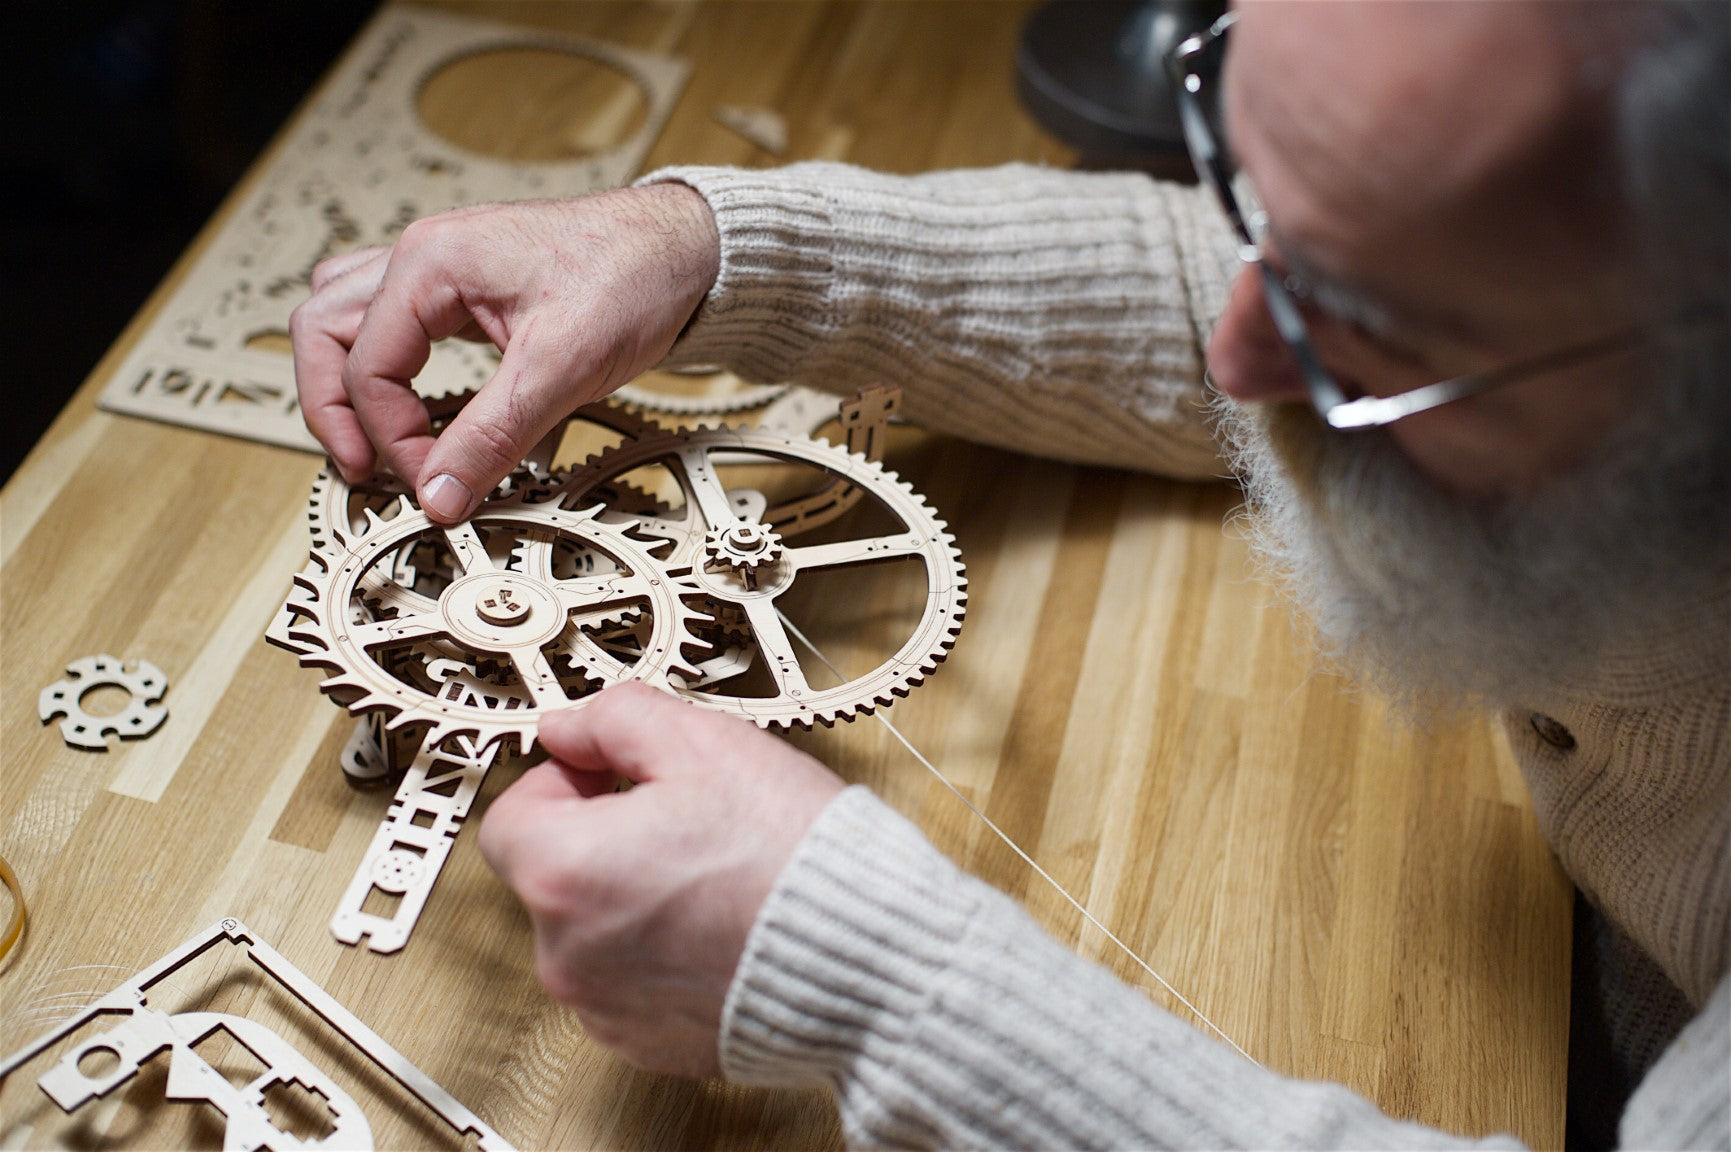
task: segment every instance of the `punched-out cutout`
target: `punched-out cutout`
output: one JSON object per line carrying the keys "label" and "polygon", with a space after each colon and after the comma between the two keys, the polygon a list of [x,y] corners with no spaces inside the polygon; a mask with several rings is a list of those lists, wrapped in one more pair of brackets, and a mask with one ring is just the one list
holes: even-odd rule
{"label": "punched-out cutout", "polygon": [[[43,724],[61,716],[60,732],[70,746],[107,752],[109,736],[133,740],[151,735],[169,715],[161,701],[168,688],[167,676],[153,664],[142,660],[127,662],[104,653],[73,661],[66,667],[67,677],[45,687],[39,695],[38,712]],[[117,708],[112,689],[124,693],[127,701]]]}
{"label": "punched-out cutout", "polygon": [[[456,1138],[484,1150],[511,1148],[504,1139],[239,921],[231,918],[212,926],[0,1062],[1,1145],[10,1147],[50,1124],[51,1115],[39,1097],[34,1104],[10,1079],[28,1064],[47,1064],[34,1080],[44,1097],[76,1122],[82,1139],[117,1140],[125,1134],[112,1132],[118,1114],[131,1109],[132,1134],[141,1142],[186,1142],[187,1135],[169,1136],[150,1126],[171,1111],[191,1121],[190,1133],[217,1121],[224,1148],[372,1148],[375,1129],[358,1100],[369,1099],[376,1120],[385,1121],[383,1099],[398,1109],[424,1108]],[[184,970],[201,974],[191,983],[206,1004],[263,1011],[271,1024],[229,1010],[201,1011],[170,978]],[[337,1040],[366,1059],[330,1059]],[[165,1107],[172,1104],[203,1106],[189,1114]],[[92,1108],[97,1100],[112,1100],[116,1108]]]}
{"label": "punched-out cutout", "polygon": [[[312,452],[323,451],[301,420],[291,358],[283,354],[290,313],[308,294],[312,269],[323,259],[366,246],[390,244],[416,219],[464,205],[572,195],[621,186],[634,177],[672,110],[689,75],[689,64],[676,58],[581,37],[405,6],[385,6],[355,41],[254,184],[122,362],[99,400],[103,409]],[[578,131],[562,133],[547,158],[501,160],[481,137],[447,138],[480,119],[444,110],[472,85],[451,83],[452,72],[528,58],[552,65],[554,86],[573,68],[594,81],[564,85],[576,94],[615,92],[577,117]],[[493,348],[453,339],[440,341],[414,384],[419,394],[434,398],[479,387],[498,365]],[[536,134],[541,110],[525,106],[516,132]],[[503,107],[485,122],[514,115]]]}

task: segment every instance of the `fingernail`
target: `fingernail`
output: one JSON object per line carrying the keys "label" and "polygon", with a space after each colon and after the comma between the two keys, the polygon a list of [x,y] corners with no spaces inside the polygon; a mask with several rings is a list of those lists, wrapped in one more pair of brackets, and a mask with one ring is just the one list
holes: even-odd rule
{"label": "fingernail", "polygon": [[455,477],[449,474],[441,473],[426,485],[421,494],[421,506],[439,518],[452,521],[460,520],[468,514],[472,500],[472,495],[468,487]]}

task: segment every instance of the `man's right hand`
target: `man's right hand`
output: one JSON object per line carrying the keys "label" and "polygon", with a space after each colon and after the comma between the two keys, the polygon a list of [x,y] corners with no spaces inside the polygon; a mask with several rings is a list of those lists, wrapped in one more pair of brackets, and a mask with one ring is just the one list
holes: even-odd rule
{"label": "man's right hand", "polygon": [[[437,521],[460,521],[557,423],[581,405],[604,396],[661,360],[714,283],[719,268],[719,239],[712,213],[700,195],[683,184],[658,184],[573,199],[471,207],[416,221],[392,247],[357,251],[322,262],[311,275],[312,296],[295,310],[290,325],[300,403],[307,423],[348,481],[363,479],[382,464],[415,487],[419,503]],[[492,341],[503,353],[498,371],[435,441],[425,408],[409,384],[426,363],[433,342],[451,336]]]}

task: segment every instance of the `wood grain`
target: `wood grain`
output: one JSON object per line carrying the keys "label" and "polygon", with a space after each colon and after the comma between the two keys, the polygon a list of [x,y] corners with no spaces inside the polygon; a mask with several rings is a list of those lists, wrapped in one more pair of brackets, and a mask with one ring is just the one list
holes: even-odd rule
{"label": "wood grain", "polygon": [[[1507,1130],[1540,1147],[1562,1144],[1570,891],[1542,841],[1507,754],[1480,719],[1410,724],[1317,665],[1305,633],[1259,580],[1231,520],[1235,492],[1024,459],[910,431],[893,437],[887,462],[942,511],[969,562],[972,613],[952,660],[890,718],[958,787],[1111,928],[1259,1060],[1287,1074],[1344,1080],[1394,1114],[1472,1134]],[[148,305],[0,495],[1,852],[16,868],[33,907],[32,934],[0,975],[0,1050],[8,1051],[225,913],[239,916],[502,1133],[523,1147],[813,1147],[840,1141],[824,1097],[682,1082],[636,1072],[592,1044],[534,982],[526,921],[464,834],[407,950],[383,957],[335,944],[325,925],[390,796],[346,789],[334,759],[351,722],[315,691],[317,677],[259,638],[305,548],[304,499],[318,463],[305,455],[99,413],[93,399],[155,305]],[[674,52],[693,61],[696,73],[648,163],[770,164],[772,158],[711,119],[716,104],[767,105],[788,118],[791,159],[824,156],[896,171],[1070,158],[1017,108],[1010,69],[1021,3],[643,3],[454,5],[458,9]],[[870,720],[797,739],[848,778],[872,785],[966,867],[1023,900],[1052,932],[1163,1003],[1166,996]],[[74,658],[102,652],[149,658],[170,676],[169,720],[153,738],[100,755],[70,749],[34,716],[35,695]],[[212,1130],[144,1101],[144,1082],[105,1121],[137,1143],[209,1141]],[[365,1088],[381,1147],[435,1143],[440,1136],[386,1085]],[[291,1006],[242,987],[230,998],[324,1053]],[[0,1115],[42,1117],[34,1084],[17,1077],[0,1089]],[[589,129],[622,115],[620,98],[603,97]],[[516,774],[494,771],[477,812]],[[438,115],[462,113],[446,81]]]}

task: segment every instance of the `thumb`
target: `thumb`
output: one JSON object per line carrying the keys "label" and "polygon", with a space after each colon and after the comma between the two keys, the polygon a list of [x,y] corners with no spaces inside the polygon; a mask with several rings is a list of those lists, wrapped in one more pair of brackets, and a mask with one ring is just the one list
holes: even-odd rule
{"label": "thumb", "polygon": [[537,736],[549,753],[573,771],[615,773],[634,782],[673,778],[707,760],[706,748],[718,747],[740,722],[702,710],[667,693],[633,681],[605,689],[585,708],[548,712],[540,719]]}
{"label": "thumb", "polygon": [[563,397],[558,368],[535,358],[522,337],[508,344],[493,378],[462,408],[429,448],[417,475],[417,502],[438,522],[462,521],[575,407]]}

